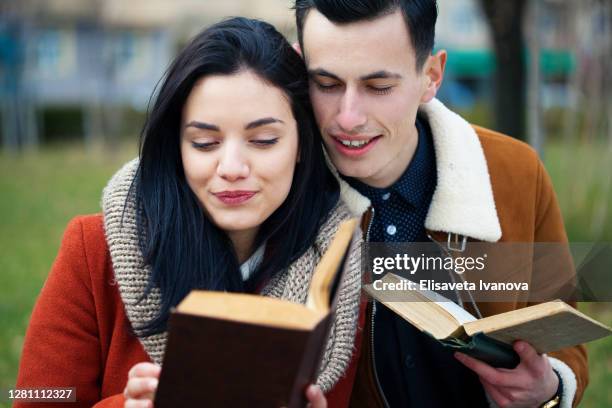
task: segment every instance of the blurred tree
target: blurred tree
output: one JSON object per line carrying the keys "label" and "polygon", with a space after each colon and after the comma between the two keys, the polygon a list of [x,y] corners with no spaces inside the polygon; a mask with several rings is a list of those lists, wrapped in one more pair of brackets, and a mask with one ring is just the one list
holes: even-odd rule
{"label": "blurred tree", "polygon": [[[581,229],[585,230],[590,240],[609,240],[612,217],[611,205],[612,195],[612,0],[591,0],[567,1],[569,5],[570,18],[565,28],[570,42],[569,46],[574,52],[576,63],[568,84],[570,98],[563,117],[563,141],[564,147],[561,172],[564,181],[559,193],[567,197],[564,212],[570,225],[574,220],[581,219]],[[591,149],[602,156],[595,160],[595,153],[590,153],[593,164],[576,168],[575,158],[579,149]]]}
{"label": "blurred tree", "polygon": [[491,32],[492,41],[497,62],[494,77],[494,113],[496,130],[520,139],[525,140],[526,136],[525,117],[527,99],[526,94],[526,81],[525,46],[523,34],[523,22],[527,0],[478,0],[486,16]]}

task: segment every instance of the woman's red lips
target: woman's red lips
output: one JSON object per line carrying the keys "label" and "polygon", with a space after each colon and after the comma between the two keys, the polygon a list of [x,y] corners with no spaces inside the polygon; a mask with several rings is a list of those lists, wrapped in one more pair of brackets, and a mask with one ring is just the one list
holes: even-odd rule
{"label": "woman's red lips", "polygon": [[255,191],[247,191],[238,190],[234,191],[224,191],[216,193],[213,193],[219,200],[225,204],[230,205],[236,205],[241,204],[247,201],[253,197],[257,192]]}

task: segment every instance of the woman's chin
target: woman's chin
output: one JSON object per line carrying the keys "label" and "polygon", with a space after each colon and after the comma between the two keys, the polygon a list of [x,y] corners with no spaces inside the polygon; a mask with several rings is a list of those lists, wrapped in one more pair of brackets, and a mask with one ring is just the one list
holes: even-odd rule
{"label": "woman's chin", "polygon": [[257,217],[245,217],[240,214],[234,214],[227,217],[221,217],[215,221],[215,225],[227,233],[234,233],[247,232],[257,228],[261,226],[265,220],[265,218],[261,219]]}

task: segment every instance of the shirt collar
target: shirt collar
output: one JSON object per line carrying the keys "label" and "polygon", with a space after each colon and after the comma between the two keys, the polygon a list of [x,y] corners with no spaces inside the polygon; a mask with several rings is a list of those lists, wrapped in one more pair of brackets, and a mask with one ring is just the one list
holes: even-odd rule
{"label": "shirt collar", "polygon": [[240,271],[244,282],[249,279],[249,278],[262,262],[265,251],[266,246],[264,242],[245,262],[240,265]]}

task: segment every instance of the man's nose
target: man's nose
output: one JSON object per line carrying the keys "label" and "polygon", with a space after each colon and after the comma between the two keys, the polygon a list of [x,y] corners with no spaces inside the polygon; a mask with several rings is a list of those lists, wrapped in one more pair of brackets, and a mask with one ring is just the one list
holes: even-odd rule
{"label": "man's nose", "polygon": [[356,90],[348,88],[341,99],[338,115],[337,113],[336,121],[339,127],[346,132],[351,132],[361,126],[365,125],[367,118],[362,109],[360,97]]}
{"label": "man's nose", "polygon": [[247,158],[239,145],[231,143],[228,143],[223,150],[217,166],[217,175],[222,178],[228,181],[235,181],[249,176],[250,168]]}

